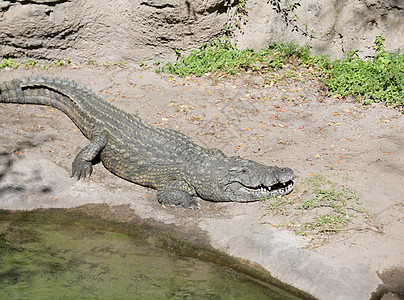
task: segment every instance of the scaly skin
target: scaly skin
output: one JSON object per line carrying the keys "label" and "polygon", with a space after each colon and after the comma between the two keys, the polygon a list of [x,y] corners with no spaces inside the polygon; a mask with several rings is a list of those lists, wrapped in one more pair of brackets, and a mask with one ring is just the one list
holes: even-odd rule
{"label": "scaly skin", "polygon": [[141,185],[156,189],[159,203],[166,205],[179,205],[193,208],[199,205],[192,196],[198,196],[203,199],[213,201],[249,202],[281,194],[288,194],[293,188],[293,171],[288,168],[279,168],[275,166],[267,166],[238,157],[228,157],[217,149],[207,149],[199,146],[186,136],[174,130],[159,128],[146,124],[137,116],[122,111],[101,98],[85,87],[73,81],[50,77],[29,77],[0,83],[0,102],[7,103],[50,105],[65,113],[90,141],[89,145],[83,148],[76,156],[72,164],[72,175],[79,180],[90,176],[92,172],[92,162],[99,153],[102,162],[107,169],[119,177]]}

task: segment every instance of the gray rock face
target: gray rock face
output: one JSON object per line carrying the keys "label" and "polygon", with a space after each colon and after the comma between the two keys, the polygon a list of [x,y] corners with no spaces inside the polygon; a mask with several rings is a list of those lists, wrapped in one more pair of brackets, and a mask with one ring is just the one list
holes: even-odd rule
{"label": "gray rock face", "polygon": [[187,51],[222,34],[225,24],[233,24],[235,29],[235,41],[240,48],[264,48],[271,42],[287,42],[292,40],[301,45],[311,41],[313,53],[324,53],[336,57],[341,57],[344,51],[359,49],[362,57],[373,53],[372,46],[376,36],[382,34],[386,39],[385,47],[389,50],[403,48],[404,40],[404,2],[400,0],[347,0],[341,1],[331,0],[281,1],[281,7],[295,2],[302,4],[295,11],[298,18],[296,24],[315,38],[304,37],[301,31],[292,31],[293,26],[287,26],[281,14],[275,12],[273,4],[279,1],[259,0],[246,0],[247,14],[237,13],[237,0],[119,0],[115,1],[99,0],[24,0],[0,1],[0,56],[7,57],[42,59],[48,60],[66,58],[78,61],[96,60],[102,62],[128,61],[132,62],[176,59],[173,49],[178,48]]}
{"label": "gray rock face", "polygon": [[0,1],[0,41],[1,45],[0,52],[1,56],[17,57],[52,58],[61,57],[64,52],[73,50],[77,42],[77,38],[83,26],[82,22],[84,15],[79,7],[68,1],[63,1],[39,0],[37,1]]}
{"label": "gray rock face", "polygon": [[131,61],[165,59],[171,59],[175,58],[174,48],[187,49],[198,47],[202,43],[220,34],[228,20],[231,6],[227,0],[192,1],[184,0],[120,0],[116,1],[98,0],[42,0],[24,1],[0,1],[0,56],[7,57],[29,57],[37,59],[52,59],[69,58],[73,60],[85,61],[91,59],[99,61]]}
{"label": "gray rock face", "polygon": [[[382,34],[386,39],[385,46],[387,50],[404,49],[404,1],[398,0],[345,0],[341,1],[331,0],[308,0],[282,1],[281,8],[285,8],[287,3],[301,3],[299,7],[294,10],[296,16],[292,13],[288,15],[289,19],[296,18],[295,22],[288,26],[280,13],[276,13],[273,3],[279,1],[257,0],[248,0],[246,5],[248,12],[246,22],[241,22],[236,34],[236,39],[239,47],[259,49],[264,48],[271,42],[288,42],[294,40],[298,45],[303,45],[308,42],[312,45],[312,52],[316,54],[323,53],[336,57],[342,57],[344,52],[359,49],[359,55],[365,57],[374,53],[372,47],[376,36]],[[301,30],[292,32],[293,24],[297,25]],[[305,36],[301,33],[306,32],[313,37]]]}

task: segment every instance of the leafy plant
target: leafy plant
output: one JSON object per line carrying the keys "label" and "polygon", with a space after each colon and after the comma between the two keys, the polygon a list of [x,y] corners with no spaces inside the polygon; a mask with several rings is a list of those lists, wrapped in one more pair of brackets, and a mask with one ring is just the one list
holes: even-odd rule
{"label": "leafy plant", "polygon": [[31,59],[27,59],[27,60],[24,64],[24,68],[26,69],[33,68],[36,64],[36,62],[35,61]]}
{"label": "leafy plant", "polygon": [[239,0],[237,4],[237,11],[241,14],[247,15],[248,11],[246,7],[246,0]]}
{"label": "leafy plant", "polygon": [[182,77],[190,75],[202,76],[207,73],[223,72],[229,74],[234,74],[242,70],[249,70],[267,72],[270,70],[281,68],[286,62],[290,56],[309,56],[308,46],[300,47],[293,43],[285,44],[278,44],[274,43],[269,45],[268,48],[257,52],[251,49],[238,50],[236,46],[232,44],[228,36],[224,36],[213,41],[209,44],[202,44],[198,50],[194,50],[187,56],[183,56],[178,49],[175,49],[177,60],[175,63],[166,63],[159,71],[165,72],[178,75]]}
{"label": "leafy plant", "polygon": [[18,68],[19,64],[15,62],[14,61],[12,58],[3,58],[3,59],[0,65],[0,69],[3,68],[9,67],[10,68],[14,69]]}
{"label": "leafy plant", "polygon": [[373,102],[385,102],[386,105],[399,106],[404,106],[404,56],[398,51],[389,54],[384,48],[383,43],[385,39],[381,36],[377,36],[374,45],[375,54],[369,60],[365,61],[360,58],[357,50],[347,52],[343,59],[338,59],[334,61],[327,66],[323,66],[326,72],[328,77],[325,81],[329,88],[330,95],[334,95],[338,94],[344,97],[351,95],[355,96],[365,104]]}
{"label": "leafy plant", "polygon": [[46,70],[48,70],[51,66],[51,64],[44,63],[41,67],[41,69]]}
{"label": "leafy plant", "polygon": [[70,59],[65,59],[67,60],[61,59],[57,61],[56,60],[55,65],[59,67],[60,66],[65,66],[69,64],[70,64]]}

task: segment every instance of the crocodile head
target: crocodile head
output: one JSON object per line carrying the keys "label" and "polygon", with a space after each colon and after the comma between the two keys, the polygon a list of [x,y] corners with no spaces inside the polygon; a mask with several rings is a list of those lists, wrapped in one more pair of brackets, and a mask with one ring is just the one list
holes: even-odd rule
{"label": "crocodile head", "polygon": [[293,182],[294,172],[289,168],[280,168],[276,166],[268,166],[249,160],[238,157],[226,157],[221,160],[216,162],[216,164],[208,164],[211,166],[210,171],[206,170],[205,177],[208,172],[211,179],[210,182],[209,190],[203,189],[201,194],[200,189],[196,189],[199,195],[203,198],[215,201],[249,202],[267,198],[278,195],[284,195],[290,193],[293,189]]}

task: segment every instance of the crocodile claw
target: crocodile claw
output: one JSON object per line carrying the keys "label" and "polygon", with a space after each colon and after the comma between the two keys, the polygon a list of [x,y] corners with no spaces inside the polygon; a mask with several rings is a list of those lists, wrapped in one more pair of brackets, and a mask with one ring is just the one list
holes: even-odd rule
{"label": "crocodile claw", "polygon": [[183,206],[185,210],[186,208],[190,209],[195,212],[196,211],[201,209],[201,205],[197,202],[195,200],[195,204],[190,206],[186,207]]}
{"label": "crocodile claw", "polygon": [[92,173],[93,169],[91,162],[84,161],[78,160],[74,160],[73,164],[72,165],[72,172],[71,177],[75,177],[78,180],[89,178]]}

